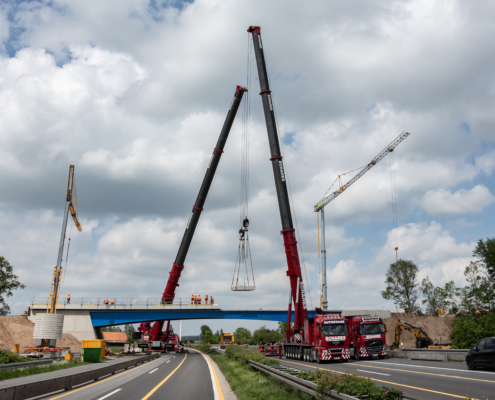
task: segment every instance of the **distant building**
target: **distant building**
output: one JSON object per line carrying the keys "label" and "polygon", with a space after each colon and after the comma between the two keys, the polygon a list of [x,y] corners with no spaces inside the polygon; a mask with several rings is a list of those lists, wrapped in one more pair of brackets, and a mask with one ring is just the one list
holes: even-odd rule
{"label": "distant building", "polygon": [[124,332],[102,332],[103,336],[103,339],[107,341],[106,342],[107,346],[122,346],[127,343],[127,334]]}

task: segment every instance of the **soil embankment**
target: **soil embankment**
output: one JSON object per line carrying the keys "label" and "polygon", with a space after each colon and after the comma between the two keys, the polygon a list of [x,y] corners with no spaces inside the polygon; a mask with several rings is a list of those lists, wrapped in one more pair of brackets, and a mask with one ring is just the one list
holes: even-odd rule
{"label": "soil embankment", "polygon": [[[21,353],[25,347],[34,347],[37,341],[33,339],[34,323],[22,316],[2,316],[0,319],[0,349],[10,350],[14,350],[14,344],[20,344]],[[62,347],[70,347],[71,352],[81,352],[81,342],[79,341],[71,334],[64,333],[61,340],[57,340],[57,346]]]}
{"label": "soil embankment", "polygon": [[[456,314],[454,314],[443,317],[421,316],[393,316],[384,320],[387,330],[386,341],[389,346],[395,341],[395,328],[397,320],[401,320],[415,327],[421,328],[425,330],[433,341],[437,343],[445,343],[450,342],[450,334],[452,330],[452,322]],[[416,348],[416,338],[411,332],[403,331],[401,335],[401,340],[404,344],[404,348]]]}

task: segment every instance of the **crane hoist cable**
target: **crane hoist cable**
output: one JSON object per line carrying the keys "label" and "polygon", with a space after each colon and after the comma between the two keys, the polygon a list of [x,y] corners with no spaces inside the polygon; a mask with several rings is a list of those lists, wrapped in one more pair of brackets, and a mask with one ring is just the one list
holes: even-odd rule
{"label": "crane hoist cable", "polygon": [[239,218],[241,227],[239,231],[239,242],[237,254],[231,286],[231,291],[252,291],[256,289],[255,279],[251,253],[248,228],[249,226],[249,164],[250,134],[250,104],[251,72],[252,57],[250,51],[250,39],[248,34],[247,70],[246,85],[248,90],[245,94],[242,118],[241,160],[241,173],[240,179],[241,183],[240,194],[240,213]]}

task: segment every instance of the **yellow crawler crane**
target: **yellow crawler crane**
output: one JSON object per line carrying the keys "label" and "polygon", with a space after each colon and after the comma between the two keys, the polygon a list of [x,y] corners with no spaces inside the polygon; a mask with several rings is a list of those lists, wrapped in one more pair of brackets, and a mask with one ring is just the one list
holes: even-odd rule
{"label": "yellow crawler crane", "polygon": [[234,336],[232,333],[224,332],[221,336],[221,342],[220,340],[221,349],[225,349],[234,343]]}
{"label": "yellow crawler crane", "polygon": [[56,347],[56,340],[61,338],[63,322],[63,315],[56,315],[58,299],[63,268],[62,263],[64,247],[69,211],[78,230],[82,232],[82,228],[77,218],[78,199],[74,179],[74,165],[70,165],[65,207],[57,263],[54,268],[48,300],[46,314],[41,314],[37,315],[33,337],[37,339],[36,346],[40,348]]}

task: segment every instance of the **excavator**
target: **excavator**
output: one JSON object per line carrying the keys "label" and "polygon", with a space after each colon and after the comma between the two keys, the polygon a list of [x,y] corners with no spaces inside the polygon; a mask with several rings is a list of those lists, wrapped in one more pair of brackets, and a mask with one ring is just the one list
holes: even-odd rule
{"label": "excavator", "polygon": [[399,319],[396,323],[395,332],[395,339],[392,348],[399,349],[401,336],[402,331],[407,331],[411,333],[415,336],[416,340],[416,348],[441,349],[452,349],[452,343],[434,343],[425,330],[419,327],[415,327],[408,323]]}

